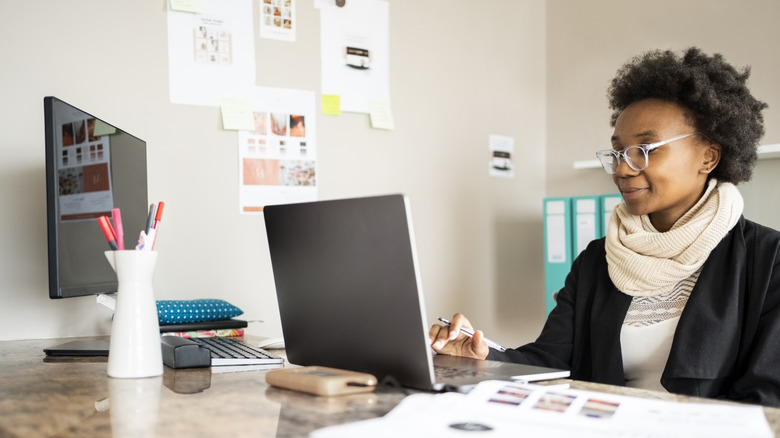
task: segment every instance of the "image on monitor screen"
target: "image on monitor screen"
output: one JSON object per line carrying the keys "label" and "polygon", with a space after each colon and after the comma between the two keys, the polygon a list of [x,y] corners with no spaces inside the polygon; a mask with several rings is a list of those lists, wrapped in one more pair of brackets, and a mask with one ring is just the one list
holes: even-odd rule
{"label": "image on monitor screen", "polygon": [[117,289],[117,279],[104,254],[109,248],[96,219],[103,215],[111,216],[112,208],[120,208],[128,249],[135,246],[136,233],[145,227],[148,210],[146,143],[122,129],[55,97],[44,97],[48,249],[49,295],[51,299],[114,293]]}

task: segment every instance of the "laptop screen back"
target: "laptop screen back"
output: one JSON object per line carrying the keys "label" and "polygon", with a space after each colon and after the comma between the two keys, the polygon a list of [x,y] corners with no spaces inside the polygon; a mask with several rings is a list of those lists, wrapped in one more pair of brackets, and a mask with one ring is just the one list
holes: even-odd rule
{"label": "laptop screen back", "polygon": [[288,360],[293,364],[326,366],[371,373],[380,380],[389,375],[405,386],[428,388],[432,386],[432,373],[422,292],[417,271],[416,253],[407,199],[402,195],[383,196],[283,205],[267,206],[263,209]]}

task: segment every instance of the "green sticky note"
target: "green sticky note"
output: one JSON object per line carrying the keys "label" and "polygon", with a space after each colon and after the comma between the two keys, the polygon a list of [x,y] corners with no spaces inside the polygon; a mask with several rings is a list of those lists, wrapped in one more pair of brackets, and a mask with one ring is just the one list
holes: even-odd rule
{"label": "green sticky note", "polygon": [[241,98],[221,98],[221,109],[223,128],[225,130],[254,130],[254,118],[249,99]]}
{"label": "green sticky note", "polygon": [[171,10],[201,14],[203,13],[204,7],[203,0],[170,0],[170,6]]}
{"label": "green sticky note", "polygon": [[370,119],[372,127],[376,129],[394,130],[394,121],[392,111],[389,102],[380,100],[370,100],[369,104],[370,108]]}
{"label": "green sticky note", "polygon": [[96,118],[93,131],[93,136],[99,137],[105,135],[112,135],[116,133],[116,128],[115,128]]}
{"label": "green sticky note", "polygon": [[341,115],[340,102],[340,95],[328,95],[322,94],[322,113],[330,115]]}

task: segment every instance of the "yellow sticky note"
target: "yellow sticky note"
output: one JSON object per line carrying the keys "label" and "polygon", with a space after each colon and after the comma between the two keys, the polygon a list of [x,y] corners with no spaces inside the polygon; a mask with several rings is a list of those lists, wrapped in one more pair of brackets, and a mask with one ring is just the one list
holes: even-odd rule
{"label": "yellow sticky note", "polygon": [[171,10],[201,14],[203,13],[204,7],[203,0],[170,0],[170,4]]}
{"label": "yellow sticky note", "polygon": [[254,118],[249,99],[241,98],[221,98],[221,109],[223,128],[225,130],[254,130]]}
{"label": "yellow sticky note", "polygon": [[116,133],[116,128],[98,119],[95,119],[94,127],[93,130],[92,135],[99,137],[105,135],[112,135]]}
{"label": "yellow sticky note", "polygon": [[369,104],[370,110],[370,117],[372,128],[379,129],[394,130],[394,121],[392,111],[389,102],[381,100],[370,100]]}
{"label": "yellow sticky note", "polygon": [[323,114],[334,115],[341,115],[340,102],[340,95],[328,95],[322,94],[322,110]]}

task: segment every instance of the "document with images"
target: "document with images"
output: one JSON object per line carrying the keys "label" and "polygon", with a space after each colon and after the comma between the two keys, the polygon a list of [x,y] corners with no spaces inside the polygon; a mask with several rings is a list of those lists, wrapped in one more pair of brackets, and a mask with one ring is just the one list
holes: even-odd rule
{"label": "document with images", "polygon": [[415,394],[406,398],[384,417],[316,430],[310,436],[316,438],[370,436],[374,437],[421,436],[449,437],[462,436],[464,432],[480,431],[479,436],[502,437],[536,436],[569,438],[573,437],[614,438],[731,437],[768,438],[774,437],[761,407],[723,403],[687,403],[623,396],[551,386],[530,385],[501,381],[487,381],[480,384],[467,395],[456,393],[434,394]]}
{"label": "document with images", "polygon": [[315,201],[317,197],[317,155],[314,93],[310,91],[262,87],[255,87],[249,94],[254,124],[253,130],[241,130],[238,135],[239,151],[239,192],[240,210],[242,214],[259,214],[265,205],[285,203]]}
{"label": "document with images", "polygon": [[217,0],[205,0],[202,14],[172,10],[168,10],[168,47],[170,103],[212,106],[219,106],[221,98],[230,95],[235,88],[253,86],[255,82],[255,66],[252,11],[253,3],[248,0],[236,0],[228,2]]}
{"label": "document with images", "polygon": [[489,175],[495,177],[514,178],[514,165],[513,158],[514,152],[514,138],[507,136],[490,134],[488,140],[491,159],[489,165]]}
{"label": "document with images", "polygon": [[340,96],[340,111],[345,112],[369,113],[371,100],[390,101],[389,80],[389,3],[381,0],[347,1],[342,7],[323,7],[320,11],[321,73],[322,94]]}
{"label": "document with images", "polygon": [[296,3],[295,0],[262,0],[259,13],[260,37],[292,42],[296,41],[296,34],[297,20],[295,14]]}

